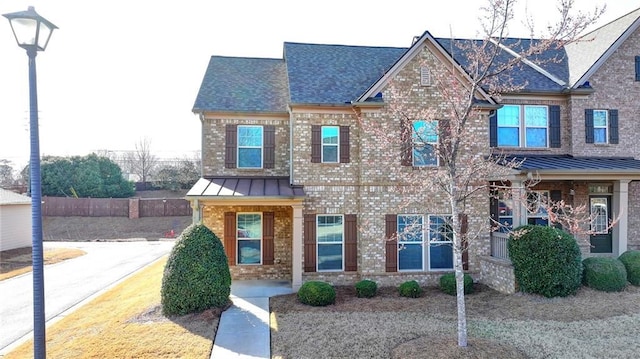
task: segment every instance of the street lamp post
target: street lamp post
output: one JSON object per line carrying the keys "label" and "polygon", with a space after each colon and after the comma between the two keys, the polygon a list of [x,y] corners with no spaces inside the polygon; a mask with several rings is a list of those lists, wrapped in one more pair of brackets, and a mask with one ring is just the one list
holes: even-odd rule
{"label": "street lamp post", "polygon": [[26,50],[29,60],[29,86],[30,108],[30,188],[32,208],[32,250],[33,284],[34,340],[34,358],[46,358],[45,326],[46,321],[45,314],[43,262],[43,249],[41,184],[39,138],[37,92],[36,71],[35,57],[38,51],[44,51],[47,45],[52,33],[56,26],[35,12],[34,7],[28,7],[27,11],[16,12],[2,15],[9,20],[13,33],[19,46]]}

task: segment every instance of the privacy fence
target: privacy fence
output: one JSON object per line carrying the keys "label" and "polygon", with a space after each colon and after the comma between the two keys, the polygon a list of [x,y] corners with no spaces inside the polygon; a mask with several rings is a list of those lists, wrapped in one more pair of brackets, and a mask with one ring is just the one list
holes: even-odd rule
{"label": "privacy fence", "polygon": [[188,201],[183,199],[158,199],[136,198],[81,198],[59,197],[43,197],[43,203],[42,208],[43,216],[60,216],[67,217],[72,216],[95,217],[126,217],[130,218],[149,217],[180,216],[192,216],[192,210]]}

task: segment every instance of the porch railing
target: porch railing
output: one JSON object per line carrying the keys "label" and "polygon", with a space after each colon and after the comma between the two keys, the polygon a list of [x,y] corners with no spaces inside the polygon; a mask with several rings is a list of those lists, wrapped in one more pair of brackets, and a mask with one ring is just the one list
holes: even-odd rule
{"label": "porch railing", "polygon": [[509,238],[509,234],[497,232],[491,232],[491,256],[496,258],[505,260],[509,260],[509,256],[507,244]]}

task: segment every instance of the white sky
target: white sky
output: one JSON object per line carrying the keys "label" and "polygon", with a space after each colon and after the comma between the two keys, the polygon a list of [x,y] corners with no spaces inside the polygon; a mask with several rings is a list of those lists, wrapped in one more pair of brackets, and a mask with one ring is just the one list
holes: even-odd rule
{"label": "white sky", "polygon": [[[145,136],[151,140],[152,151],[160,157],[192,157],[200,148],[200,123],[191,110],[209,59],[213,55],[281,58],[284,41],[334,44],[409,47],[413,37],[427,30],[436,36],[474,37],[479,28],[478,10],[486,1],[466,0],[423,1],[411,0],[325,0],[321,1],[283,0],[184,0],[178,1],[148,0],[1,0],[0,14],[22,11],[32,4],[38,13],[59,27],[54,33],[47,49],[37,55],[40,148],[42,155],[84,155],[101,150],[133,150],[136,142]],[[0,158],[12,161],[15,168],[21,168],[29,162],[28,59],[24,50],[17,46],[7,20],[3,16],[0,20]],[[520,0],[520,6],[510,36],[529,37],[522,25],[525,4],[536,19],[536,25],[543,28],[555,18],[556,0]],[[602,25],[640,7],[640,0],[576,0],[576,10],[589,11],[607,2],[607,11],[597,24]]]}

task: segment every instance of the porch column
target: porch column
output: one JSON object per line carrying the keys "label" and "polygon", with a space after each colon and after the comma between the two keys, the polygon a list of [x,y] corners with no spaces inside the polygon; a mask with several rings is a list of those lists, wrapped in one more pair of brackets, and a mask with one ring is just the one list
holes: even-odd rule
{"label": "porch column", "polygon": [[513,202],[513,227],[514,229],[522,225],[527,224],[526,194],[524,188],[523,181],[517,180],[511,180],[511,187]]}
{"label": "porch column", "polygon": [[193,199],[190,204],[191,204],[192,212],[192,224],[197,224],[201,223],[201,217],[200,204],[198,199]]}
{"label": "porch column", "polygon": [[618,256],[627,251],[628,221],[628,190],[629,180],[620,180],[614,182],[613,188],[612,209],[612,218],[618,220],[617,224],[612,228],[613,240],[612,247],[613,254]]}
{"label": "porch column", "polygon": [[302,265],[303,251],[302,253],[303,245],[303,223],[302,204],[292,204],[293,212],[293,223],[292,254],[291,263],[292,261],[292,288],[295,293],[302,286]]}

